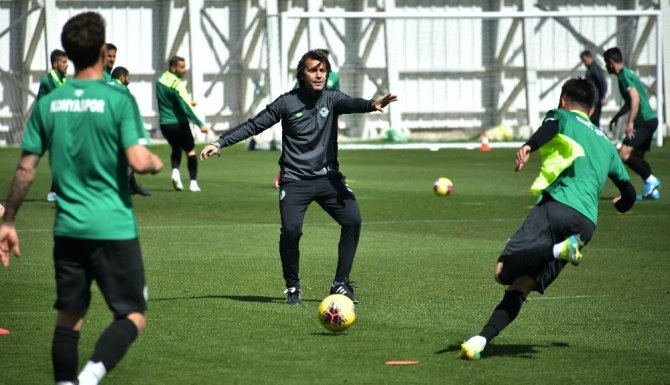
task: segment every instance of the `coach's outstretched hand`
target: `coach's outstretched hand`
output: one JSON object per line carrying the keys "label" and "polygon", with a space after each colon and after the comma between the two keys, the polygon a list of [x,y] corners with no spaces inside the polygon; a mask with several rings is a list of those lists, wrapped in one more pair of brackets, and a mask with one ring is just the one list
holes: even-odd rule
{"label": "coach's outstretched hand", "polygon": [[207,144],[203,149],[200,154],[199,160],[200,159],[201,161],[207,159],[211,156],[216,155],[220,153],[220,148],[214,145],[210,144]]}
{"label": "coach's outstretched hand", "polygon": [[376,111],[383,112],[383,109],[389,104],[398,100],[397,95],[388,94],[383,97],[374,101],[372,105]]}

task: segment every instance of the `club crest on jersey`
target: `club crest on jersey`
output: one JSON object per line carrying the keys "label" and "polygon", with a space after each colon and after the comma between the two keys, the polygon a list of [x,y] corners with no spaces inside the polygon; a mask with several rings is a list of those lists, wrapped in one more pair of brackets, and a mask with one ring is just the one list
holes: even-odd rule
{"label": "club crest on jersey", "polygon": [[324,118],[329,115],[329,111],[327,107],[322,107],[322,108],[319,113],[320,113],[320,115]]}
{"label": "club crest on jersey", "polygon": [[76,89],[78,90],[75,90],[74,94],[76,97],[80,97],[84,94],[84,90],[80,89]]}

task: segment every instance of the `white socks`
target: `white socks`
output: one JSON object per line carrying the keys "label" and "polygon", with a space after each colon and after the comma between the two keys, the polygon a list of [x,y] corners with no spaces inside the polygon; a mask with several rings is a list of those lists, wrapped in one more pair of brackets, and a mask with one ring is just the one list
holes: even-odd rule
{"label": "white socks", "polygon": [[88,361],[84,367],[79,375],[78,380],[79,385],[97,385],[102,379],[106,373],[105,365],[101,362],[96,362]]}
{"label": "white socks", "polygon": [[562,258],[561,254],[564,247],[564,243],[568,240],[561,242],[554,245],[553,248],[553,255],[555,259],[560,259]]}
{"label": "white socks", "polygon": [[645,181],[645,183],[653,183],[657,181],[657,179],[654,175],[650,175]]}

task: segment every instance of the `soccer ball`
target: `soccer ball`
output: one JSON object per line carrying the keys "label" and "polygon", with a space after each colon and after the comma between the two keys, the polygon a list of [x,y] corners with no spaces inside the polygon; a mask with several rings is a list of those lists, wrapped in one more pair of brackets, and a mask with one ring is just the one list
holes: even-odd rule
{"label": "soccer ball", "polygon": [[449,195],[453,190],[453,184],[451,180],[445,177],[439,177],[435,182],[433,186],[434,193],[437,195],[444,196]]}
{"label": "soccer ball", "polygon": [[334,332],[342,332],[346,330],[354,324],[356,320],[355,305],[348,297],[340,294],[333,294],[325,298],[320,304],[318,312],[318,318],[321,324],[327,329]]}

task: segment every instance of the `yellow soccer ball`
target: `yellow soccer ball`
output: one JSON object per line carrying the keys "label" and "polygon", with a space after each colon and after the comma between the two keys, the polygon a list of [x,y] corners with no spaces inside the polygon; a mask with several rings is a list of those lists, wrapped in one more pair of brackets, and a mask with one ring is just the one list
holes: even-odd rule
{"label": "yellow soccer ball", "polygon": [[342,332],[346,330],[354,324],[356,320],[355,304],[347,297],[340,294],[333,294],[325,298],[320,304],[318,312],[318,318],[323,327],[334,332]]}
{"label": "yellow soccer ball", "polygon": [[450,194],[453,190],[453,184],[451,180],[445,177],[440,177],[434,182],[433,189],[435,194],[441,196],[446,196]]}

